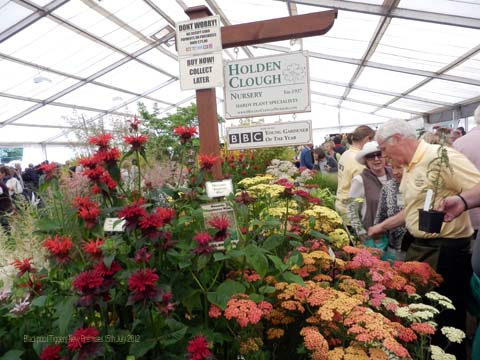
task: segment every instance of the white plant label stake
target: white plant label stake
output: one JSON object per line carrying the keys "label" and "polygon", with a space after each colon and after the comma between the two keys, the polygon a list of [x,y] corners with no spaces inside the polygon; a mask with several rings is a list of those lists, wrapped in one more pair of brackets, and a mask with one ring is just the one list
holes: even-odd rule
{"label": "white plant label stake", "polygon": [[432,189],[428,189],[426,193],[426,196],[424,205],[423,210],[425,211],[429,211],[431,202],[432,200],[433,195],[433,191]]}

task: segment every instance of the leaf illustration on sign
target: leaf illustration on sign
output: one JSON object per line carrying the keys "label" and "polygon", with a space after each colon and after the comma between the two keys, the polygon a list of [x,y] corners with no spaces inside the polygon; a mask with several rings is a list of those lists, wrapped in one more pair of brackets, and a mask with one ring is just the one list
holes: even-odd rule
{"label": "leaf illustration on sign", "polygon": [[288,65],[284,71],[283,70],[283,74],[285,81],[290,82],[294,82],[301,81],[305,78],[306,72],[305,73],[305,68],[296,63],[291,63],[293,64]]}

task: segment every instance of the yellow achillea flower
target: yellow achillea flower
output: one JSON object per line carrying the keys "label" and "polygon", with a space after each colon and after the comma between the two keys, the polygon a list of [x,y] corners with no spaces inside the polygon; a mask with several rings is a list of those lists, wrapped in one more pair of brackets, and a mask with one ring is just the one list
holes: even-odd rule
{"label": "yellow achillea flower", "polygon": [[296,319],[292,317],[287,315],[283,310],[274,308],[270,313],[266,314],[265,317],[267,319],[274,325],[278,326],[279,325],[287,325],[294,322]]}
{"label": "yellow achillea flower", "polygon": [[313,279],[314,280],[318,282],[326,282],[330,283],[334,280],[333,279],[330,275],[322,274],[318,274],[314,276]]}
{"label": "yellow achillea flower", "polygon": [[323,233],[328,234],[332,232],[338,228],[342,226],[342,220],[339,214],[333,210],[327,207],[315,205],[310,209],[305,210],[303,214],[305,215],[306,219],[302,221],[302,225],[308,228],[310,218],[314,218],[315,222],[314,229]]}
{"label": "yellow achillea flower", "polygon": [[343,229],[337,228],[339,229],[336,229],[332,232],[328,233],[328,235],[331,239],[332,240],[330,244],[331,245],[336,249],[340,249],[349,244],[349,237],[346,231]]}
{"label": "yellow achillea flower", "polygon": [[388,356],[385,352],[384,350],[377,348],[370,348],[369,350],[370,358],[373,360],[388,360]]}
{"label": "yellow achillea flower", "polygon": [[[285,207],[274,207],[272,208],[268,208],[267,211],[268,215],[280,218],[284,218],[287,213],[287,208]],[[289,206],[288,211],[288,216],[298,215],[298,211],[296,208],[297,206]],[[292,202],[292,205],[296,204]]]}
{"label": "yellow achillea flower", "polygon": [[277,339],[282,338],[285,332],[283,329],[279,328],[269,328],[267,331],[267,338],[270,340]]}
{"label": "yellow achillea flower", "polygon": [[245,178],[238,182],[238,186],[239,185],[247,189],[253,186],[260,184],[268,184],[275,179],[273,176],[269,175],[264,175],[266,176],[258,176],[249,178]]}
{"label": "yellow achillea flower", "polygon": [[258,184],[248,188],[248,192],[253,194],[257,196],[265,196],[267,195],[274,198],[277,197],[284,192],[285,188],[284,186],[276,184]]}
{"label": "yellow achillea flower", "polygon": [[256,352],[260,350],[260,346],[264,345],[262,339],[258,338],[249,338],[240,343],[240,353],[243,355]]}
{"label": "yellow achillea flower", "polygon": [[328,300],[324,302],[317,312],[321,319],[325,321],[332,321],[335,314],[339,314],[345,316],[351,313],[352,309],[360,305],[363,301],[346,293],[335,290],[332,291],[335,297]]}
{"label": "yellow achillea flower", "polygon": [[366,302],[368,299],[368,292],[365,288],[365,282],[361,280],[353,279],[345,279],[340,282],[338,286],[340,290],[342,290],[351,295],[360,295]]}

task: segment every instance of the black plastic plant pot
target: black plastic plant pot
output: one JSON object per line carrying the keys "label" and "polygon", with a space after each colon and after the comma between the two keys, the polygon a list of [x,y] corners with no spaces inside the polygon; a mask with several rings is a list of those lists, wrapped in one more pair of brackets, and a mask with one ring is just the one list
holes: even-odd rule
{"label": "black plastic plant pot", "polygon": [[419,209],[419,230],[429,233],[440,233],[441,231],[445,213],[434,210],[430,210],[426,211],[422,209]]}

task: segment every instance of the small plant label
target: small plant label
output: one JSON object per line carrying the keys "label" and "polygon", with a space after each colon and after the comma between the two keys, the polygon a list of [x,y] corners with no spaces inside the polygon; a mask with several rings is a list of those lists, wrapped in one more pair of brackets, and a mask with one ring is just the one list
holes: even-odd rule
{"label": "small plant label", "polygon": [[123,220],[119,218],[106,218],[105,220],[104,227],[104,231],[107,232],[123,232],[125,228],[125,220]]}
{"label": "small plant label", "polygon": [[[206,229],[214,229],[214,227],[208,223],[215,218],[223,218],[227,219],[229,224],[228,228],[229,238],[233,247],[238,243],[238,233],[236,221],[235,216],[233,209],[227,203],[223,202],[214,203],[203,205],[201,207],[203,211],[204,220]],[[214,250],[221,251],[225,250],[224,241],[216,241],[209,244],[216,249]]]}
{"label": "small plant label", "polygon": [[207,196],[210,198],[224,197],[232,193],[233,193],[233,187],[232,180],[230,179],[226,179],[224,180],[211,182],[213,181],[208,181],[205,183],[206,187]]}

